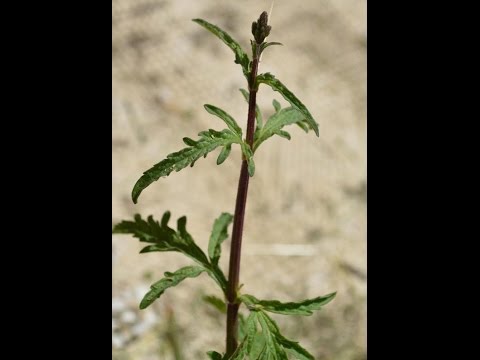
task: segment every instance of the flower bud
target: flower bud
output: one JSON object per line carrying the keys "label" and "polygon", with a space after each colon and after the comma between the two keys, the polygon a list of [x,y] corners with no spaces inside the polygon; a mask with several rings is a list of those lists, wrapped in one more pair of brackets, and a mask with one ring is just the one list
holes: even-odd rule
{"label": "flower bud", "polygon": [[260,16],[258,20],[257,21],[252,23],[252,33],[254,36],[256,43],[259,44],[263,43],[266,37],[270,34],[271,28],[271,26],[268,26],[268,16],[267,12],[264,11]]}

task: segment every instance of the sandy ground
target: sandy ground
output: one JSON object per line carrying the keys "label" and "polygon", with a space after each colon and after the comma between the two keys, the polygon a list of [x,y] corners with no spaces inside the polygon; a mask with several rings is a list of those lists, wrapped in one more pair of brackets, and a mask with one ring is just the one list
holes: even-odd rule
{"label": "sandy ground", "polygon": [[[261,298],[275,298],[291,301],[338,291],[337,298],[320,312],[310,317],[289,318],[275,316],[287,336],[300,341],[318,359],[353,360],[366,359],[366,0],[306,0],[295,3],[277,0],[271,18],[272,31],[269,41],[281,41],[285,46],[269,48],[263,57],[259,72],[272,72],[305,103],[319,124],[320,138],[293,127],[287,129],[292,135],[291,141],[276,137],[264,144],[256,155],[256,173],[251,182],[247,208],[241,278],[245,291]],[[247,106],[238,89],[246,86],[240,67],[233,63],[233,53],[212,35],[189,20],[199,17],[222,26],[248,50],[251,23],[262,11],[270,8],[270,1],[191,1],[113,0],[112,5],[112,224],[138,213],[160,217],[165,210],[171,210],[173,220],[183,215],[188,217],[188,229],[199,245],[206,249],[212,222],[223,211],[233,212],[241,155],[236,148],[222,166],[215,166],[217,151],[187,169],[152,184],[142,195],[137,206],[130,201],[131,188],[143,171],[184,146],[181,140],[185,135],[196,139],[197,132],[210,128],[220,130],[224,123],[204,111],[202,104],[211,103],[224,109],[245,126]],[[168,291],[150,308],[140,312],[137,305],[151,283],[161,278],[164,271],[172,271],[191,262],[179,254],[167,253],[138,254],[140,243],[127,236],[113,236],[112,355],[112,359],[175,359],[173,349],[176,340],[184,359],[206,359],[206,350],[224,350],[224,319],[201,301],[203,294],[221,295],[207,276],[189,280]],[[265,117],[274,112],[270,102],[275,98],[286,105],[277,93],[263,86],[257,96]],[[221,265],[227,273],[228,240],[224,245]]]}

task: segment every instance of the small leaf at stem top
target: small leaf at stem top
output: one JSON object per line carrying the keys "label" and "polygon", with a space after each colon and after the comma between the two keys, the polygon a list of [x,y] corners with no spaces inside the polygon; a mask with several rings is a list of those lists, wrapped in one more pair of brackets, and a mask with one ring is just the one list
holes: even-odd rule
{"label": "small leaf at stem top", "polygon": [[248,81],[250,70],[250,60],[248,56],[237,41],[236,41],[226,32],[217,26],[210,23],[202,19],[194,19],[192,20],[212,33],[225,43],[235,54],[235,63],[240,64],[242,67],[243,72]]}

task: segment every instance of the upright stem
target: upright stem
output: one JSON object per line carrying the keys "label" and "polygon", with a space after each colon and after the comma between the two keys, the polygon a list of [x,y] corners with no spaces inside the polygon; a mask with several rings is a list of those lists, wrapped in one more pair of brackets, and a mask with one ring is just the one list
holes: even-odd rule
{"label": "upright stem", "polygon": [[[233,354],[238,346],[237,341],[238,315],[239,304],[237,298],[237,291],[239,283],[241,253],[241,249],[245,212],[249,181],[247,161],[243,158],[238,186],[232,235],[232,239],[230,256],[228,286],[227,293],[227,325],[226,352],[227,358]],[[247,124],[246,142],[253,148],[253,143],[255,124],[256,96],[257,91],[255,85],[259,61],[258,56],[255,56],[252,63],[252,69],[250,75],[249,98],[249,106]]]}

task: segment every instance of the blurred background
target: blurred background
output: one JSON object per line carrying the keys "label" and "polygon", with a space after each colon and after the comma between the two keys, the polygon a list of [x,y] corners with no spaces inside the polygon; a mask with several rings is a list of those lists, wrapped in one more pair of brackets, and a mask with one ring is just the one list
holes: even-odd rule
{"label": "blurred background", "polygon": [[[298,2],[276,0],[269,24],[273,26],[268,41],[279,41],[285,45],[267,48],[258,72],[272,72],[302,100],[319,124],[320,138],[292,126],[286,129],[292,136],[291,142],[276,136],[263,145],[255,155],[256,172],[250,183],[244,234],[241,276],[243,291],[264,299],[299,300],[338,291],[337,297],[322,310],[309,317],[275,317],[287,337],[297,340],[319,360],[366,360],[366,0],[305,0]],[[188,218],[187,228],[201,248],[206,249],[213,221],[222,211],[233,213],[240,165],[240,152],[236,147],[223,165],[215,166],[218,150],[189,168],[154,183],[144,191],[136,206],[130,199],[131,188],[142,173],[170,153],[184,147],[182,136],[195,138],[198,132],[209,128],[222,129],[224,123],[203,110],[203,104],[210,103],[225,109],[245,128],[248,107],[238,89],[246,87],[246,82],[231,50],[211,34],[193,22],[191,18],[203,18],[225,29],[250,53],[251,24],[263,10],[270,10],[271,0],[218,1],[208,0],[112,0],[112,225],[137,213],[160,218],[165,210],[171,210],[173,221],[185,214]],[[224,351],[225,318],[201,299],[206,295],[222,296],[206,275],[185,282],[167,292],[147,310],[138,310],[139,302],[151,284],[167,272],[192,263],[177,253],[137,254],[142,246],[132,237],[115,235],[112,240],[112,359],[156,360],[206,359],[206,350]],[[265,86],[260,88],[258,100],[265,117],[273,113],[272,99],[276,98],[284,107],[288,104],[278,95]],[[221,267],[228,273],[229,240],[223,244]]]}

